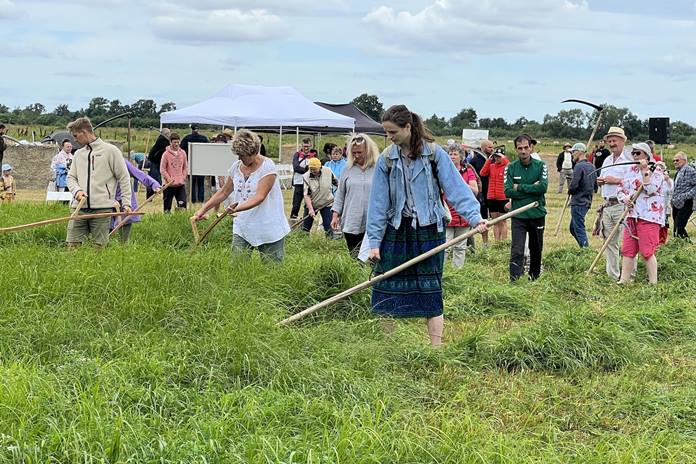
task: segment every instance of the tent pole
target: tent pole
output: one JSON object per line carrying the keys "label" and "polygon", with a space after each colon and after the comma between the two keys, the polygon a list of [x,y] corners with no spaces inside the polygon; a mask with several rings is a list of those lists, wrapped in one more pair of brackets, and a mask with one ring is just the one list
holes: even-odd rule
{"label": "tent pole", "polygon": [[237,131],[237,127],[235,124],[234,129],[234,133],[236,136]]}
{"label": "tent pole", "polygon": [[281,162],[282,160],[282,142],[283,128],[284,127],[280,126],[279,133],[279,149],[278,147],[279,153],[278,151],[279,156],[278,161]]}
{"label": "tent pole", "polygon": [[299,127],[296,127],[296,151],[299,151]]}

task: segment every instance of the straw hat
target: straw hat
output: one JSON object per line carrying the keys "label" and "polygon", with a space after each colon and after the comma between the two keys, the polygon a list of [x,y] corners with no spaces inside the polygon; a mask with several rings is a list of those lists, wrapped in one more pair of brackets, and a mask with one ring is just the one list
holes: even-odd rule
{"label": "straw hat", "polygon": [[616,136],[622,138],[625,142],[627,139],[623,128],[612,126],[604,137],[604,140],[608,140],[606,139],[611,136]]}

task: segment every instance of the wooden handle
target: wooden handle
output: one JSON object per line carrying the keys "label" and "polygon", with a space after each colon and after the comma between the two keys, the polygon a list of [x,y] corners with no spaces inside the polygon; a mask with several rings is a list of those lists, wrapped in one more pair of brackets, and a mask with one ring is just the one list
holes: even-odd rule
{"label": "wooden handle", "polygon": [[189,219],[192,228],[192,232],[194,237],[194,248],[199,241],[200,237],[196,223],[195,217],[191,217],[190,220]]}
{"label": "wooden handle", "polygon": [[[160,188],[159,192],[156,192],[151,196],[144,201],[133,213],[136,214],[140,214],[145,205],[146,205],[154,200],[156,195],[161,194],[171,183],[167,183]],[[118,230],[126,224],[125,220],[121,220],[109,234],[109,237],[113,236]]]}
{"label": "wooden handle", "polygon": [[[466,233],[426,252],[400,265],[393,269],[349,289],[283,320],[278,323],[278,325],[286,325],[305,317],[323,308],[341,300],[357,292],[370,287],[381,281],[389,278],[412,266],[433,256],[449,247],[461,242],[478,233],[477,229],[472,229]],[[537,201],[529,204],[491,220],[486,223],[490,226],[506,220],[528,210],[538,206]]]}
{"label": "wooden handle", "polygon": [[86,201],[87,197],[85,196],[83,196],[79,201],[74,211],[71,215],[70,217],[72,218],[77,217],[77,216],[84,205]]}
{"label": "wooden handle", "polygon": [[[623,223],[630,210],[626,207],[620,219],[608,235],[598,253],[587,272],[588,275],[592,273],[603,253],[606,249],[608,247],[609,243],[614,237],[617,234],[620,227]],[[643,189],[643,185],[640,185],[635,194],[631,198],[631,202],[635,203],[635,202]]]}
{"label": "wooden handle", "polygon": [[16,232],[32,228],[64,222],[68,222],[74,220],[92,219],[109,217],[120,216],[125,216],[137,214],[145,214],[143,213],[139,213],[111,212],[106,213],[101,213],[87,214],[76,217],[70,216],[60,218],[56,218],[23,225],[1,228],[0,229],[0,233],[5,233]]}
{"label": "wooden handle", "polygon": [[566,210],[569,204],[571,199],[571,195],[568,195],[565,202],[560,216],[556,227],[554,233],[554,237],[557,237],[559,232],[562,221]]}

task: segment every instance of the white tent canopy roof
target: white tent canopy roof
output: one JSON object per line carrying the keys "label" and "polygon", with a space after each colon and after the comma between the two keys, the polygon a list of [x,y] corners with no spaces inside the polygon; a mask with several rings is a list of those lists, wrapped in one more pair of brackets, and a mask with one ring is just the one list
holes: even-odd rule
{"label": "white tent canopy roof", "polygon": [[308,100],[292,87],[272,87],[241,85],[228,85],[210,98],[201,102],[185,108],[160,114],[161,124],[193,123],[230,126],[231,127],[285,127],[292,128],[305,126],[354,129],[355,119],[325,109]]}

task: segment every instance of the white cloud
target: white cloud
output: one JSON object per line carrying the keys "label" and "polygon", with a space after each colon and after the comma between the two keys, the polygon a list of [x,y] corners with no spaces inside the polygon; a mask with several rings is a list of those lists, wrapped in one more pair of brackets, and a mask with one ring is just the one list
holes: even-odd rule
{"label": "white cloud", "polygon": [[18,7],[15,4],[13,0],[0,0],[0,20],[5,19],[10,19],[14,18],[18,16],[20,11]]}
{"label": "white cloud", "polygon": [[279,16],[270,14],[263,10],[242,11],[237,9],[192,12],[179,10],[169,14],[156,16],[150,22],[153,32],[159,37],[174,41],[190,43],[195,42],[236,42],[263,41],[281,38],[289,32],[288,28]]}
{"label": "white cloud", "polygon": [[568,23],[589,8],[586,2],[577,3],[566,0],[536,0],[532,2],[479,0],[438,0],[416,13],[395,10],[391,7],[383,6],[374,9],[363,18],[364,22],[375,27],[375,33],[388,43],[387,48],[397,48],[404,53],[417,53],[424,49],[428,51],[463,54],[468,53],[504,53],[532,50],[543,33],[549,28],[566,27]]}
{"label": "white cloud", "polygon": [[[195,4],[196,11],[223,10],[227,10],[234,9],[243,11],[252,10],[263,10],[271,12],[275,14],[297,14],[305,16],[312,16],[317,13],[333,12],[340,11],[347,11],[350,7],[350,3],[346,0],[323,0],[321,3],[314,0],[296,0],[292,1],[284,0],[198,0]],[[193,3],[189,0],[149,0],[150,6],[154,9],[160,11],[163,9],[189,7]]]}

